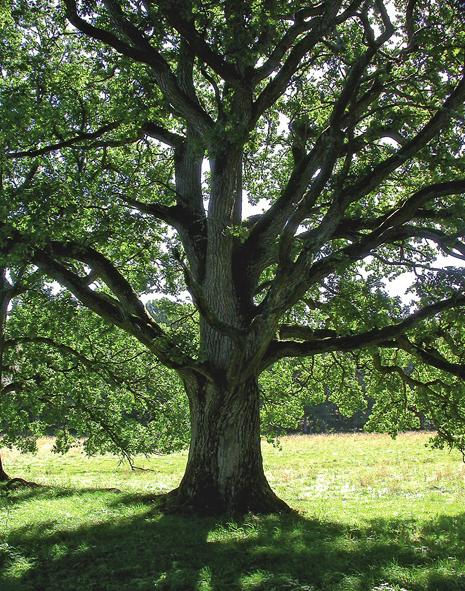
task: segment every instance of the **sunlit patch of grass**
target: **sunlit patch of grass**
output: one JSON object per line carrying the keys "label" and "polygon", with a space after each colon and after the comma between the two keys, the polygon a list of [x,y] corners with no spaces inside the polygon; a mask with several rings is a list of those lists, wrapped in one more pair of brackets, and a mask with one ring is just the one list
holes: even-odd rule
{"label": "sunlit patch of grass", "polygon": [[[154,458],[137,458],[136,464],[151,471],[132,471],[112,457],[85,458],[78,448],[65,457],[50,454],[52,440],[42,440],[36,457],[6,450],[3,457],[9,473],[47,485],[37,489],[0,490],[0,591],[130,591],[134,590],[197,591],[464,591],[465,587],[465,470],[459,454],[426,448],[428,434],[408,433],[394,440],[382,435],[287,436],[281,440],[281,450],[264,444],[265,466],[272,485],[300,514],[291,516],[247,516],[241,520],[188,518],[161,515],[149,498],[178,484],[186,461],[186,453]],[[120,489],[120,493],[98,489]]]}

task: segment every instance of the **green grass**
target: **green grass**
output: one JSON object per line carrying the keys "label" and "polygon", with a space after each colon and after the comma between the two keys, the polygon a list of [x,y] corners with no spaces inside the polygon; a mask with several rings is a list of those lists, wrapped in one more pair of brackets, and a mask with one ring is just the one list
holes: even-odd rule
{"label": "green grass", "polygon": [[[131,591],[135,590],[218,591],[238,590],[251,591],[465,591],[465,468],[459,454],[425,448],[429,435],[408,433],[393,441],[385,435],[358,435],[291,437],[282,439],[282,451],[264,444],[266,471],[275,490],[298,511],[299,515],[260,517],[250,515],[240,521],[163,516],[149,500],[153,494],[169,490],[178,483],[186,458],[185,454],[138,460],[136,465],[154,470],[133,472],[110,457],[84,458],[77,449],[63,457],[50,454],[51,441],[44,439],[36,456],[4,451],[5,466],[9,473],[49,485],[43,488],[0,492],[0,591]],[[110,487],[120,488],[121,493],[92,490]]]}

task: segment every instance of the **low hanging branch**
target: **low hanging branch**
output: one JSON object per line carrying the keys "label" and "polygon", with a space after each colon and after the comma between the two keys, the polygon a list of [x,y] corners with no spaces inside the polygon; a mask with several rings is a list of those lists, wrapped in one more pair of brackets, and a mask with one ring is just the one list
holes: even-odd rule
{"label": "low hanging branch", "polygon": [[349,351],[376,346],[396,346],[396,340],[424,320],[435,316],[446,310],[465,307],[465,296],[458,295],[421,308],[400,322],[380,329],[376,329],[352,335],[342,335],[334,336],[333,331],[313,330],[309,327],[288,325],[281,326],[279,333],[283,338],[295,337],[306,340],[301,342],[284,340],[271,342],[266,358],[266,366],[284,357],[295,357],[311,355],[335,351]]}

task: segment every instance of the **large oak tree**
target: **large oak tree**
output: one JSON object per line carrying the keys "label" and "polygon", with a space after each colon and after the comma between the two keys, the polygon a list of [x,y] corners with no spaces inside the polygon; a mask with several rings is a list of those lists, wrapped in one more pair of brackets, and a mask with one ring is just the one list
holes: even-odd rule
{"label": "large oak tree", "polygon": [[[192,432],[187,468],[179,488],[170,497],[172,508],[209,512],[286,510],[265,479],[260,448],[258,375],[285,357],[336,358],[344,379],[344,358],[370,360],[374,369],[390,383],[393,377],[405,386],[400,404],[414,414],[421,403],[433,413],[441,437],[460,447],[463,443],[463,412],[458,384],[465,376],[460,315],[465,304],[463,276],[458,269],[434,267],[438,252],[463,259],[465,168],[463,157],[465,79],[464,62],[465,33],[459,3],[432,0],[336,0],[303,4],[292,0],[234,1],[159,0],[65,0],[61,2],[14,0],[2,14],[2,253],[14,265],[24,260],[70,291],[84,306],[134,337],[182,379],[189,400]],[[162,290],[181,302],[186,289],[198,311],[198,336],[185,340],[148,313],[141,295]],[[382,283],[405,270],[414,272],[415,303],[409,306],[387,295]],[[249,215],[246,203],[264,205],[262,212]],[[367,371],[357,366],[359,385]],[[421,393],[412,403],[410,390]],[[417,373],[404,369],[409,362]]]}

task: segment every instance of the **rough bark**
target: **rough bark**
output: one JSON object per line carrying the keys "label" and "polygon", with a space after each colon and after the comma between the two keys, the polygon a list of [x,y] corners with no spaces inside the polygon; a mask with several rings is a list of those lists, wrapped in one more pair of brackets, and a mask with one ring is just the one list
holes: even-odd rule
{"label": "rough bark", "polygon": [[186,379],[186,388],[190,398],[192,436],[186,471],[179,487],[170,496],[167,508],[172,511],[205,514],[243,514],[247,512],[263,513],[284,512],[290,510],[286,503],[278,498],[272,490],[264,474],[260,442],[259,415],[259,394],[256,379],[252,378],[231,388],[226,384],[220,386]]}

